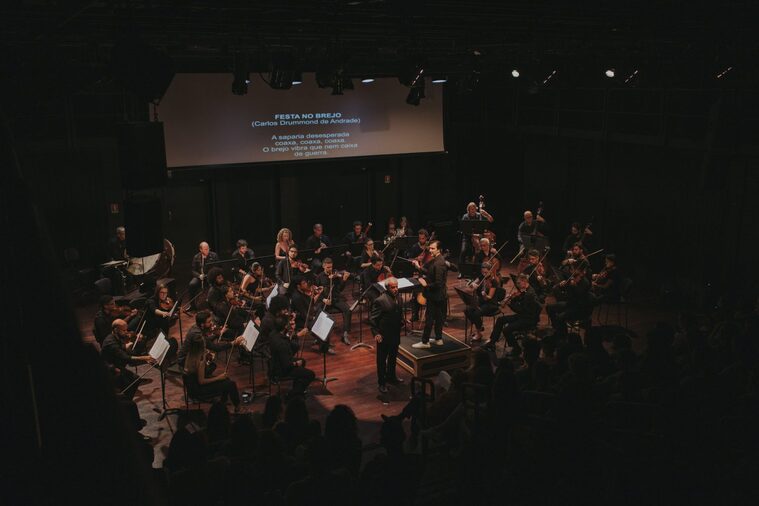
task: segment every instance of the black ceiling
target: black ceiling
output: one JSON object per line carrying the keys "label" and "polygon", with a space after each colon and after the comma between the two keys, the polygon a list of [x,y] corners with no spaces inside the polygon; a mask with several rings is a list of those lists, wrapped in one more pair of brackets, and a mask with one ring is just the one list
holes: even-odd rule
{"label": "black ceiling", "polygon": [[77,2],[30,0],[0,10],[6,76],[35,70],[37,74],[51,71],[81,75],[102,75],[109,67],[112,46],[120,41],[130,44],[140,41],[166,52],[173,60],[176,71],[231,71],[235,52],[250,55],[254,71],[266,71],[273,55],[288,53],[300,70],[314,70],[326,62],[342,65],[350,75],[395,75],[403,64],[423,61],[429,72],[461,76],[477,68],[485,75],[521,66],[583,70],[605,66],[659,69],[673,65],[679,69],[696,66],[698,75],[708,75],[725,66],[748,67],[758,54],[755,27],[759,14],[757,3],[749,0],[697,1],[588,0],[448,1],[381,0],[285,1],[107,1]]}

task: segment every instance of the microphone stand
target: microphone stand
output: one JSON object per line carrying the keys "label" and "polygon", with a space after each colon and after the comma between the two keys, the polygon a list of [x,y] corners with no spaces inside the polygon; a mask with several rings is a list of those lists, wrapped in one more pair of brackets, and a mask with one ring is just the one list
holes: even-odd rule
{"label": "microphone stand", "polygon": [[363,309],[360,303],[372,285],[369,285],[359,296],[350,308],[350,312],[353,313],[356,307],[359,306],[359,342],[351,346],[350,350],[352,351],[359,348],[363,348],[374,349],[374,347],[367,343],[363,343],[363,320],[362,322]]}

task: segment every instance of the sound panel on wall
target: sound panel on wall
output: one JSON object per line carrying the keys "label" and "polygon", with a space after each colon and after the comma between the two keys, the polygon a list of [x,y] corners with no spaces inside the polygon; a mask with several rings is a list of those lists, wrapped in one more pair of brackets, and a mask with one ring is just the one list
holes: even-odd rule
{"label": "sound panel on wall", "polygon": [[130,257],[143,257],[163,252],[162,202],[158,197],[146,196],[139,196],[128,199],[124,202],[126,237],[126,249]]}
{"label": "sound panel on wall", "polygon": [[165,186],[167,178],[166,157],[164,139],[163,126],[162,122],[134,122],[121,124],[118,131],[119,135],[119,161],[122,183],[122,187],[127,190],[135,190]]}

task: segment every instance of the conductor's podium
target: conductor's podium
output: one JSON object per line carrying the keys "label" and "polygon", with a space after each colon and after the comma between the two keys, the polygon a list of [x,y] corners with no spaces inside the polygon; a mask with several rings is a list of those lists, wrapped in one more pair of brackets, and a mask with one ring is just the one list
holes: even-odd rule
{"label": "conductor's podium", "polygon": [[444,369],[448,371],[469,367],[471,347],[443,331],[444,343],[441,347],[432,343],[430,349],[417,349],[412,347],[413,344],[421,341],[420,333],[416,331],[408,335],[402,335],[399,348],[398,359],[398,364],[406,370],[415,376],[422,377],[434,376]]}

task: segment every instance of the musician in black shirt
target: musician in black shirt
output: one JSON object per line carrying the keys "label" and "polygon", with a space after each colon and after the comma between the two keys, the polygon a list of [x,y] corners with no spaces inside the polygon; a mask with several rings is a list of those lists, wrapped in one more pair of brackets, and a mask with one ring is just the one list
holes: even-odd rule
{"label": "musician in black shirt", "polygon": [[306,250],[313,250],[313,259],[311,263],[311,269],[317,272],[322,268],[322,259],[324,254],[324,249],[329,248],[333,245],[331,239],[323,233],[323,225],[318,223],[313,225],[313,234],[306,239],[305,246]]}
{"label": "musician in black shirt", "polygon": [[592,285],[591,287],[594,303],[606,302],[617,302],[620,298],[620,290],[622,282],[622,277],[617,265],[616,255],[612,254],[607,254],[604,261],[605,263],[604,268],[597,274],[592,274]]}
{"label": "musician in black shirt", "polygon": [[179,317],[179,313],[178,304],[169,297],[169,288],[165,285],[157,284],[154,295],[146,301],[146,314],[145,318],[148,323],[146,329],[145,333],[149,335],[157,335],[160,330],[168,339],[170,327],[174,325]]}
{"label": "musician in black shirt", "polygon": [[136,331],[140,320],[137,316],[139,311],[124,305],[118,306],[111,295],[102,295],[99,300],[100,309],[96,314],[94,318],[94,323],[93,334],[97,342],[101,345],[107,335],[111,333],[113,321],[119,317],[127,322],[128,330],[132,331]]}
{"label": "musician in black shirt", "polygon": [[[473,202],[469,202],[467,206],[467,212],[462,216],[461,221],[487,221],[491,224],[494,220],[493,216],[483,209],[479,213],[477,210],[477,205]],[[466,257],[473,255],[472,242],[472,235],[462,233],[462,239],[461,250],[459,258],[459,264],[465,263]]]}
{"label": "musician in black shirt", "polygon": [[381,257],[374,257],[371,262],[370,266],[366,267],[362,272],[360,277],[362,289],[365,291],[365,297],[370,304],[379,294],[378,291],[374,289],[368,290],[369,287],[387,276],[391,275],[390,269],[386,266],[383,266],[384,262]]}
{"label": "musician in black shirt", "polygon": [[369,318],[369,323],[377,345],[377,372],[379,389],[381,393],[387,393],[386,383],[397,384],[402,383],[396,374],[396,365],[403,315],[402,302],[398,294],[398,281],[392,277],[386,281],[386,291],[374,300],[371,306]]}
{"label": "musician in black shirt", "polygon": [[277,265],[275,274],[277,283],[287,290],[292,291],[291,287],[296,277],[301,277],[303,273],[310,271],[305,267],[306,266],[297,260],[298,254],[298,250],[296,246],[293,245],[288,248],[288,258],[279,261]]}
{"label": "musician in black shirt", "polygon": [[118,389],[122,390],[129,386],[131,387],[124,393],[128,398],[132,398],[137,388],[137,383],[134,383],[138,377],[126,367],[146,364],[154,364],[155,360],[149,355],[133,355],[129,349],[133,344],[129,342],[132,337],[128,331],[126,321],[119,319],[115,319],[112,324],[112,332],[106,336],[102,343],[101,352],[101,356],[114,374],[115,381]]}
{"label": "musician in black shirt", "polygon": [[109,255],[111,260],[120,261],[125,261],[130,260],[126,250],[125,227],[120,226],[116,228],[116,234],[109,242]]}
{"label": "musician in black shirt", "polygon": [[539,252],[535,249],[530,249],[527,254],[527,259],[528,263],[521,273],[529,277],[529,283],[535,292],[541,304],[545,302],[545,298],[550,292],[554,282],[552,273],[548,271],[544,264],[541,265]]}
{"label": "musician in black shirt", "polygon": [[331,258],[325,258],[323,264],[324,271],[318,275],[316,279],[316,284],[324,289],[324,294],[323,299],[325,310],[332,307],[340,311],[343,316],[343,333],[342,342],[347,345],[351,345],[349,337],[351,329],[352,317],[352,313],[342,293],[346,282],[351,274],[346,271],[341,274],[334,273],[334,265]]}
{"label": "musician in black shirt", "polygon": [[586,252],[589,248],[588,244],[589,238],[593,233],[587,225],[581,232],[581,225],[577,222],[573,222],[571,226],[570,233],[564,241],[562,251],[568,254],[572,247],[576,243],[581,243]]}
{"label": "musician in black shirt", "polygon": [[584,321],[588,319],[592,313],[592,305],[590,291],[590,282],[587,278],[584,270],[578,267],[567,280],[562,281],[557,285],[564,290],[566,300],[547,305],[546,310],[554,330],[554,334],[558,337],[565,337],[567,333],[566,323],[569,321]]}
{"label": "musician in black shirt", "polygon": [[534,218],[532,212],[528,210],[524,212],[524,221],[518,226],[518,242],[520,243],[520,247],[527,250],[532,249],[538,249],[538,238],[543,237],[547,234],[547,226],[544,218],[539,214]]}
{"label": "musician in black shirt", "polygon": [[201,242],[199,246],[199,252],[193,257],[192,264],[192,278],[189,284],[188,292],[191,299],[190,308],[193,312],[197,310],[197,297],[206,285],[207,279],[207,273],[210,268],[207,264],[220,261],[218,255],[214,252],[210,251],[210,245],[206,242]]}
{"label": "musician in black shirt", "polygon": [[254,312],[259,318],[263,317],[266,310],[265,301],[274,286],[273,282],[264,274],[263,267],[257,262],[253,262],[250,266],[249,271],[244,277],[240,287],[242,293],[247,294],[251,306]]}
{"label": "musician in black shirt", "polygon": [[306,361],[302,358],[295,358],[291,344],[284,334],[287,322],[283,317],[277,317],[274,322],[274,329],[269,338],[269,345],[271,353],[271,362],[270,374],[272,379],[276,380],[283,377],[288,377],[293,378],[293,389],[290,395],[304,395],[309,384],[315,379],[315,375],[313,371],[306,368]]}
{"label": "musician in black shirt", "polygon": [[481,340],[484,329],[483,322],[483,316],[489,316],[497,314],[499,310],[499,306],[498,302],[504,298],[504,292],[500,275],[497,271],[493,271],[493,264],[486,262],[481,265],[481,275],[472,283],[476,283],[475,290],[476,304],[468,305],[465,310],[465,314],[468,320],[472,322],[475,330],[472,340],[477,341]]}
{"label": "musician in black shirt", "polygon": [[250,318],[248,313],[240,304],[235,297],[233,288],[225,285],[225,291],[223,300],[216,303],[213,307],[213,312],[218,321],[226,323],[227,330],[221,337],[222,339],[231,340],[243,334],[247,322]]}
{"label": "musician in black shirt", "polygon": [[208,292],[207,299],[208,305],[211,310],[213,310],[214,306],[220,302],[223,301],[227,286],[222,269],[218,267],[213,267],[208,273],[208,279],[210,283],[210,287]]}
{"label": "musician in black shirt", "polygon": [[427,247],[429,238],[429,234],[427,230],[422,228],[418,232],[418,242],[411,246],[407,253],[407,257],[411,259],[418,259],[423,252],[425,252]]}
{"label": "musician in black shirt", "polygon": [[248,248],[248,242],[244,239],[239,239],[236,244],[236,249],[232,256],[233,260],[231,270],[232,276],[231,278],[234,282],[241,283],[244,278],[247,274],[249,269],[248,267],[255,256],[253,251]]}
{"label": "musician in black shirt", "polygon": [[514,336],[514,332],[536,328],[539,321],[539,317],[542,307],[538,301],[535,292],[529,284],[528,277],[521,273],[517,279],[516,288],[503,302],[515,312],[513,314],[501,316],[496,321],[489,340],[484,346],[494,352],[496,343],[503,332],[509,345],[512,349],[511,353],[517,355],[522,352]]}
{"label": "musician in black shirt", "polygon": [[195,325],[190,327],[178,352],[177,361],[183,367],[187,352],[188,341],[202,339],[208,349],[216,353],[225,350],[229,350],[234,346],[243,344],[244,340],[243,336],[239,336],[232,340],[222,339],[219,337],[225,334],[227,329],[223,326],[215,332],[213,328],[218,328],[215,324],[212,313],[208,311],[199,311],[195,316]]}
{"label": "musician in black shirt", "polygon": [[430,242],[429,249],[432,259],[423,266],[415,259],[413,264],[423,275],[418,279],[423,288],[423,294],[426,299],[426,312],[425,325],[422,335],[422,341],[411,345],[415,348],[430,348],[430,336],[434,324],[436,339],[431,340],[437,345],[444,345],[442,330],[446,306],[447,289],[446,291],[448,269],[446,260],[440,251],[440,241],[435,240]]}
{"label": "musician in black shirt", "polygon": [[354,221],[352,231],[346,234],[343,239],[343,243],[346,244],[361,243],[365,242],[369,235],[363,232],[363,225],[361,221]]}

